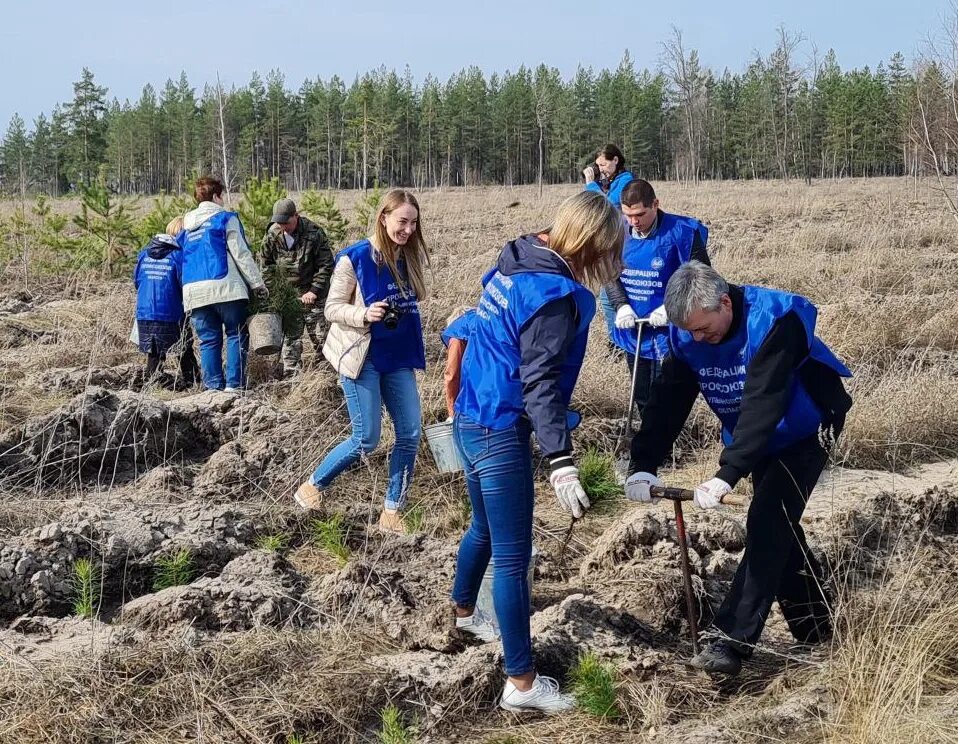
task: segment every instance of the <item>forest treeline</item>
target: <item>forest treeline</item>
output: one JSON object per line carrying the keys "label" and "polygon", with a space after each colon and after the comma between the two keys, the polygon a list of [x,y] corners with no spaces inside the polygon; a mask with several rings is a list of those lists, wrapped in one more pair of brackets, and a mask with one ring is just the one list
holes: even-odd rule
{"label": "forest treeline", "polygon": [[956,118],[950,110],[956,82],[945,66],[932,61],[909,65],[900,53],[872,68],[842,70],[833,50],[817,58],[800,39],[780,28],[775,49],[766,56],[756,55],[742,72],[716,72],[701,65],[695,50],[685,49],[679,31],[664,45],[658,69],[638,70],[627,52],[616,69],[580,68],[568,79],[547,64],[490,74],[471,66],[442,81],[430,76],[417,83],[409,70],[373,69],[348,83],[339,77],[308,79],[294,89],[278,69],[228,89],[216,79],[198,87],[183,74],[159,90],[147,84],[137,100],[117,100],[85,67],[74,87],[74,97],[28,123],[14,115],[0,145],[0,189],[8,196],[35,194],[61,195],[97,181],[119,194],[179,193],[196,173],[216,172],[238,190],[249,177],[278,178],[287,189],[362,188],[375,184],[417,186],[574,182],[597,147],[609,141],[621,146],[633,171],[649,179],[811,178],[939,173],[952,173]]}

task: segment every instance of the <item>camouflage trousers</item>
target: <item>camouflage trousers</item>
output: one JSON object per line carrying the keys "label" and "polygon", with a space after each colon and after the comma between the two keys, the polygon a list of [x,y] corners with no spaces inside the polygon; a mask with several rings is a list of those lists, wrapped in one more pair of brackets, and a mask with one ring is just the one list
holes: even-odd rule
{"label": "camouflage trousers", "polygon": [[282,363],[285,371],[296,371],[302,369],[303,334],[307,335],[312,343],[316,354],[320,354],[328,329],[328,324],[324,316],[324,310],[322,306],[314,305],[301,317],[284,325],[284,341],[281,354]]}

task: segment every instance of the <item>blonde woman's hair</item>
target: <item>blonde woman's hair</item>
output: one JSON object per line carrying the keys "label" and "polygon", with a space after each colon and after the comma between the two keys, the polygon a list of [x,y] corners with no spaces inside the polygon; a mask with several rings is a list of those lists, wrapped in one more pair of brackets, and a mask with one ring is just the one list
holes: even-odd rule
{"label": "blonde woman's hair", "polygon": [[166,234],[176,237],[184,228],[184,220],[182,216],[177,216],[170,220],[165,229]]}
{"label": "blonde woman's hair", "polygon": [[583,191],[565,200],[560,206],[553,223],[545,232],[549,235],[549,247],[561,256],[572,268],[578,280],[593,287],[610,282],[620,275],[622,268],[622,251],[625,235],[623,216],[615,209],[604,195],[590,191]]}
{"label": "blonde woman's hair", "polygon": [[[426,299],[428,293],[425,281],[425,270],[430,264],[428,249],[423,236],[423,228],[421,210],[415,196],[410,192],[403,189],[391,189],[383,197],[375,216],[374,229],[371,241],[389,267],[397,284],[401,286],[406,285],[396,265],[400,254],[405,261],[406,277],[418,300]],[[404,246],[398,246],[389,238],[383,218],[404,204],[409,204],[417,210],[417,228]]]}

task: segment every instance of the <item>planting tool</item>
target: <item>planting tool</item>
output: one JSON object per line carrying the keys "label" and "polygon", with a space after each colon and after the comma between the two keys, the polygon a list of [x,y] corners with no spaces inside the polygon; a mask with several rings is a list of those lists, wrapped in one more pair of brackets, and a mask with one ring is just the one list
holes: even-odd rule
{"label": "planting tool", "polygon": [[[698,631],[696,609],[691,578],[691,572],[688,553],[688,546],[682,506],[682,501],[692,501],[695,493],[691,490],[678,488],[653,486],[649,490],[653,498],[665,498],[673,502],[680,553],[687,609],[687,614],[690,630],[693,654],[698,654]],[[744,505],[744,499],[728,494],[721,499],[722,504],[737,505]]]}
{"label": "planting tool", "polygon": [[619,455],[615,464],[615,470],[624,482],[628,470],[632,435],[632,425],[637,378],[638,364],[638,354],[641,343],[642,326],[648,322],[648,317],[635,320],[636,338],[636,352],[633,364],[629,401],[625,425],[621,431],[616,450]]}

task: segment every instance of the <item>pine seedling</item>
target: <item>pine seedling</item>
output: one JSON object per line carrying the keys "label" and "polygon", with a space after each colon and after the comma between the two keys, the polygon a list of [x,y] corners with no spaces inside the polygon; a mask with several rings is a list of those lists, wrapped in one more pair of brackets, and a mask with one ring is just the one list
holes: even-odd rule
{"label": "pine seedling", "polygon": [[410,532],[418,533],[423,531],[425,524],[425,510],[422,504],[416,504],[405,511],[404,516],[404,521],[407,528]]}
{"label": "pine seedling", "polygon": [[593,507],[608,504],[618,496],[623,495],[623,488],[617,483],[613,458],[592,448],[586,451],[578,461],[579,477],[580,482]]}
{"label": "pine seedling", "polygon": [[281,533],[277,534],[263,535],[257,538],[256,543],[256,547],[261,550],[268,552],[281,552],[289,545],[289,536]]}
{"label": "pine seedling", "polygon": [[259,251],[262,239],[268,226],[274,203],[278,200],[287,196],[287,191],[281,184],[278,176],[271,179],[249,178],[245,185],[238,211],[249,246],[254,253]]}
{"label": "pine seedling", "polygon": [[317,224],[322,227],[330,241],[332,248],[336,250],[342,247],[346,239],[348,228],[348,221],[337,207],[334,196],[328,192],[322,194],[311,188],[302,195],[299,210]]}
{"label": "pine seedling", "polygon": [[615,671],[608,665],[601,663],[593,653],[582,654],[570,673],[574,696],[579,706],[588,713],[604,721],[615,721],[623,715],[618,703],[615,687]]}
{"label": "pine seedling", "polygon": [[383,191],[377,181],[373,188],[356,203],[355,212],[355,225],[361,235],[367,234],[371,228],[371,224],[379,205],[383,195]]}
{"label": "pine seedling", "polygon": [[325,520],[315,519],[312,523],[312,529],[315,543],[333,556],[343,565],[349,560],[350,550],[347,544],[347,537],[348,531],[344,523],[343,514],[337,514]]}
{"label": "pine seedling", "polygon": [[394,705],[389,703],[381,712],[382,728],[379,734],[379,740],[381,744],[413,744],[417,732],[415,726],[407,726],[403,721],[401,711]]}
{"label": "pine seedling", "polygon": [[171,556],[159,558],[156,562],[153,586],[153,591],[161,591],[170,587],[184,585],[191,582],[195,574],[195,570],[191,551],[187,548],[182,548]]}
{"label": "pine seedling", "polygon": [[81,558],[76,560],[73,567],[73,574],[71,579],[73,600],[72,601],[74,614],[84,618],[93,618],[96,614],[99,601],[99,572],[91,560],[86,558]]}

